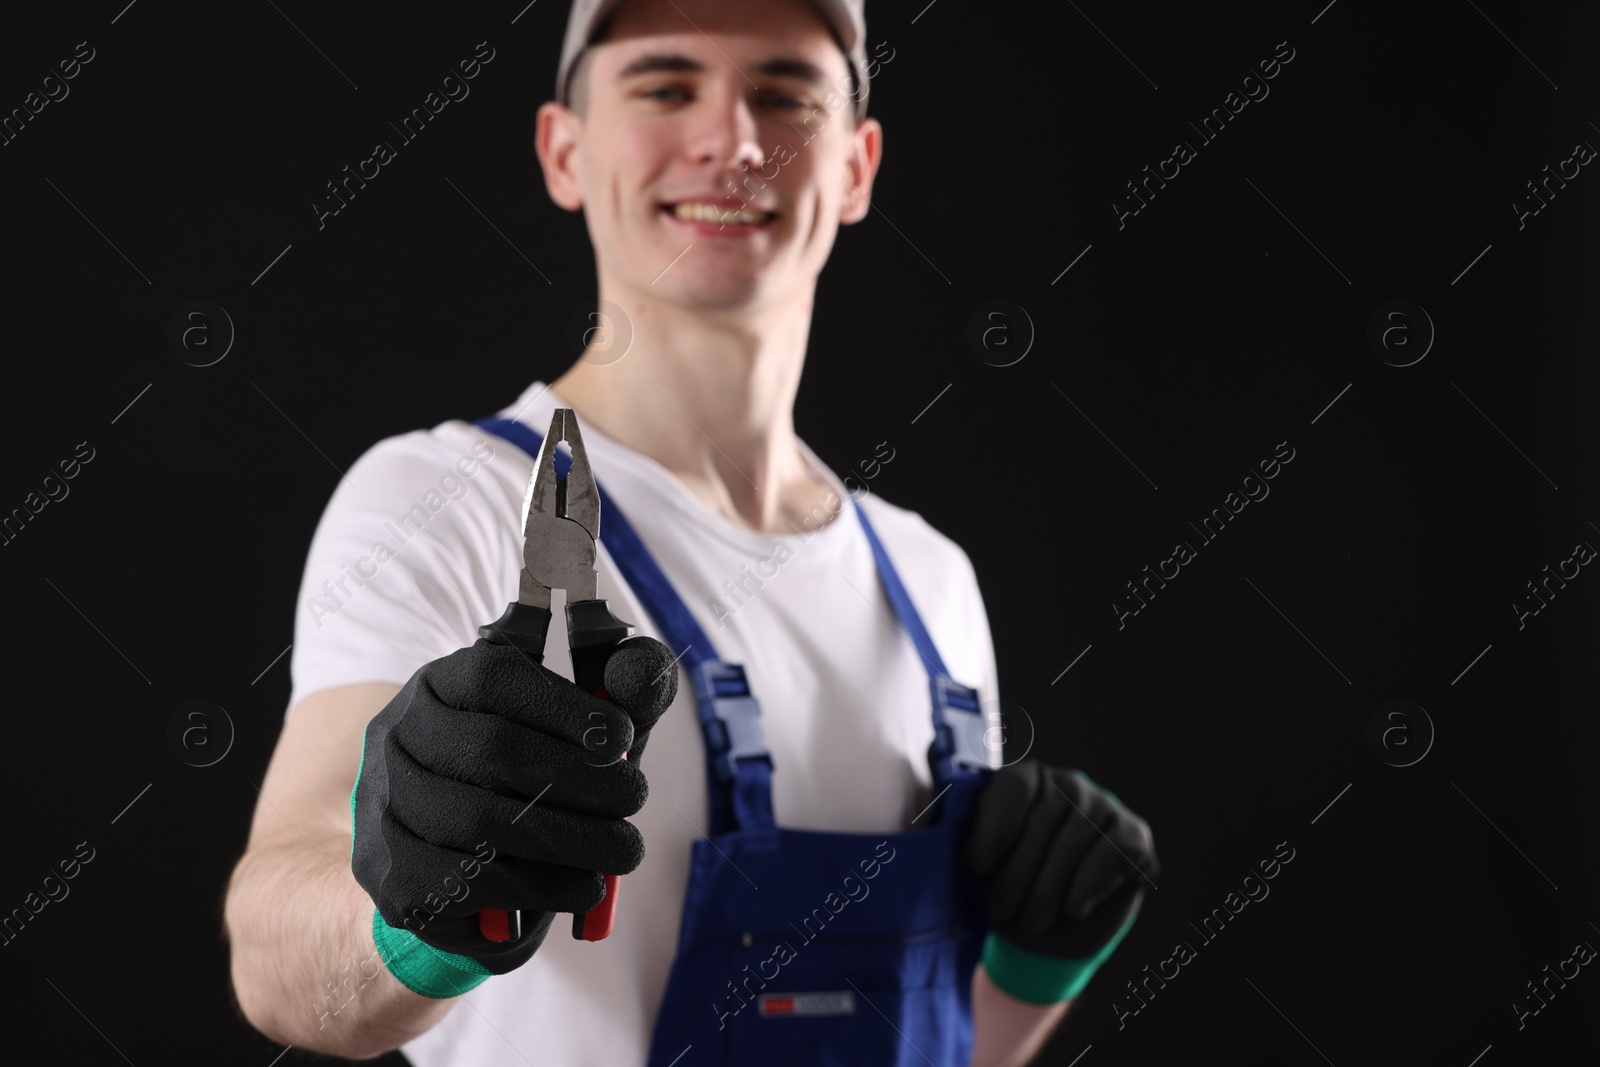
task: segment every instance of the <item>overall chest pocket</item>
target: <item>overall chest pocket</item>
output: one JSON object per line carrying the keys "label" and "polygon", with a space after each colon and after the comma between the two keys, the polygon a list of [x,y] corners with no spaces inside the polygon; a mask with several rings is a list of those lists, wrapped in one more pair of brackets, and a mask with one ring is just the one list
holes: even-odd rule
{"label": "overall chest pocket", "polygon": [[741,939],[729,956],[736,962],[718,1011],[726,1011],[732,1063],[760,1063],[764,1067],[870,1065],[874,1067],[966,1066],[971,1052],[970,997],[973,934],[957,927],[912,933],[864,933],[754,932]]}

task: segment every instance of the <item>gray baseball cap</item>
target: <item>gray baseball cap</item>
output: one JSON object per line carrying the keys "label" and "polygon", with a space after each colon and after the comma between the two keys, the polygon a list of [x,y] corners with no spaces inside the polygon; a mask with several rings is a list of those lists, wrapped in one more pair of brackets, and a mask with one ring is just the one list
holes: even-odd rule
{"label": "gray baseball cap", "polygon": [[[847,57],[855,79],[855,116],[857,121],[865,117],[869,87],[865,46],[864,0],[808,0],[824,18],[841,50]],[[556,81],[556,100],[564,105],[570,105],[568,84],[579,56],[589,45],[599,25],[620,6],[622,0],[573,0],[565,35]]]}

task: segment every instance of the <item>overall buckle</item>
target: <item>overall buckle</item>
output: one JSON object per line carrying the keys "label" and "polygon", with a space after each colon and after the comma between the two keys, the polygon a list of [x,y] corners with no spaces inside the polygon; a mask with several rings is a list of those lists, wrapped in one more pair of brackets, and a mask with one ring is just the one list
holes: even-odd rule
{"label": "overall buckle", "polygon": [[760,725],[760,704],[752,694],[743,666],[716,660],[706,660],[699,665],[696,687],[703,701],[709,700],[713,718],[708,725],[707,739],[712,749],[711,760],[718,777],[724,781],[737,776],[737,760],[761,757],[771,762]]}
{"label": "overall buckle", "polygon": [[992,769],[982,742],[985,735],[978,691],[941,674],[932,676],[930,684],[935,711],[934,757],[941,762],[948,761],[951,767],[975,771],[983,771]]}

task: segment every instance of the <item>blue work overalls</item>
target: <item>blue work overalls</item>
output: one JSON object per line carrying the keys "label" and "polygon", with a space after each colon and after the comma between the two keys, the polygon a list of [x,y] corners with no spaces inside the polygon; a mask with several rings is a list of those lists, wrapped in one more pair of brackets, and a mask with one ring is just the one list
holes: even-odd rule
{"label": "blue work overalls", "polygon": [[[989,769],[981,754],[982,721],[976,691],[953,681],[863,509],[854,506],[890,603],[927,669],[935,735],[929,751],[934,801],[909,831],[871,834],[790,830],[775,825],[771,797],[772,759],[762,740],[759,706],[740,665],[724,663],[626,519],[601,487],[601,542],[694,684],[707,761],[709,835],[694,842],[676,955],[654,1028],[647,1067],[715,1065],[922,1067],[967,1067],[972,1050],[971,982],[989,926],[978,905],[979,885],[961,861],[960,842]],[[542,435],[513,419],[490,418],[475,423],[537,457]],[[557,470],[564,473],[571,460],[558,451]]]}

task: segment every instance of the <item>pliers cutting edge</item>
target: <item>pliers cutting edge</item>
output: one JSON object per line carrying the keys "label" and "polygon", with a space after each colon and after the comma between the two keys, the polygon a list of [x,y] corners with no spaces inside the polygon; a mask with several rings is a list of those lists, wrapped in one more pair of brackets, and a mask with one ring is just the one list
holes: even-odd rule
{"label": "pliers cutting edge", "polygon": [[[557,587],[566,591],[567,630],[575,683],[585,691],[609,701],[604,688],[604,666],[618,644],[633,633],[634,627],[618,619],[598,596],[597,543],[600,531],[601,502],[573,409],[556,409],[535,462],[523,509],[524,550],[518,597],[495,622],[479,627],[479,636],[492,642],[514,646],[541,665],[551,616],[551,591]],[[614,921],[619,876],[606,873],[604,899],[591,911],[573,916],[573,937],[593,941],[608,937]],[[520,912],[487,908],[479,913],[480,930],[488,939],[499,942],[517,941],[523,932]],[[564,440],[571,449],[571,466],[565,478],[556,472],[557,445]]]}

